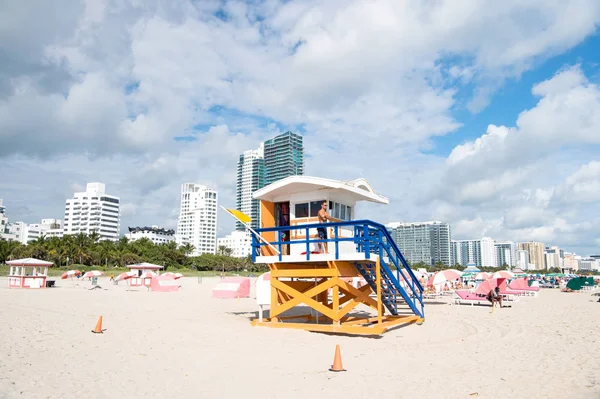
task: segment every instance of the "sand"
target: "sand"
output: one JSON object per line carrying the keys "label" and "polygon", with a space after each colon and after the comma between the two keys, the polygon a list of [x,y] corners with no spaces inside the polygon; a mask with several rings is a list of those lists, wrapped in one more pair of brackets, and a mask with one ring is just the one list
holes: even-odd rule
{"label": "sand", "polygon": [[[389,332],[380,338],[337,336],[294,330],[252,327],[249,322],[256,309],[254,295],[247,299],[216,300],[211,298],[211,291],[219,279],[182,278],[182,290],[175,293],[157,293],[141,290],[127,292],[123,285],[115,286],[103,277],[98,282],[105,290],[89,290],[89,281],[73,287],[71,282],[58,280],[56,288],[37,290],[8,290],[6,278],[0,278],[0,398],[137,398],[366,398],[600,398],[600,358],[598,340],[600,303],[590,302],[590,293],[570,294],[544,289],[538,298],[524,298],[512,308],[501,309],[490,315],[490,307],[453,306],[432,303],[426,307],[426,321],[422,326],[412,325]],[[336,344],[340,344],[345,373],[329,373]],[[103,318],[104,334],[91,334],[100,314]]]}

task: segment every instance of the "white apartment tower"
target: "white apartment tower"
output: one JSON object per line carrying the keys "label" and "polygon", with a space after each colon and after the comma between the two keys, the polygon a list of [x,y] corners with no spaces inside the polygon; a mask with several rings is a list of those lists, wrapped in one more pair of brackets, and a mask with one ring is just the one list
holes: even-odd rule
{"label": "white apartment tower", "polygon": [[470,263],[474,263],[477,267],[481,267],[485,266],[490,267],[497,267],[497,254],[494,240],[488,237],[484,237],[478,240],[454,240],[451,242],[453,258],[454,258],[453,263],[465,266]]}
{"label": "white apartment tower", "polygon": [[386,226],[392,238],[401,251],[408,262],[413,265],[423,263],[430,266],[440,262],[449,267],[452,259],[450,242],[451,238],[450,226],[446,222],[432,221],[420,222],[404,223],[396,222],[388,223]]}
{"label": "white apartment tower", "polygon": [[[253,193],[264,186],[264,176],[265,172],[264,165],[264,148],[262,143],[258,150],[246,150],[239,158],[237,167],[236,208],[253,219],[250,223],[252,228],[259,228],[260,210],[260,201],[252,198]],[[236,222],[236,230],[244,230],[245,228],[240,222]]]}
{"label": "white apartment tower", "polygon": [[198,256],[205,253],[216,254],[216,248],[217,214],[218,200],[217,191],[200,184],[188,183],[183,183],[181,189],[181,197],[180,214],[177,229],[177,237],[179,245],[191,244],[194,248],[191,256]]}
{"label": "white apartment tower", "polygon": [[95,232],[100,236],[100,240],[118,240],[120,228],[120,201],[119,197],[106,194],[105,189],[105,184],[96,182],[87,184],[85,192],[81,192],[75,193],[72,199],[67,199],[65,207],[64,227],[63,229],[64,235],[84,233],[89,234]]}

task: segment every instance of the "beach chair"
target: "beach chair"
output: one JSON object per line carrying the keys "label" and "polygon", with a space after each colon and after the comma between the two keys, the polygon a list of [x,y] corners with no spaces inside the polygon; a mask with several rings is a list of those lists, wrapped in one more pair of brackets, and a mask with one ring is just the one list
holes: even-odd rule
{"label": "beach chair", "polygon": [[468,290],[455,290],[456,297],[454,299],[454,304],[460,305],[464,305],[469,304],[472,306],[476,304],[479,305],[492,305],[486,298],[473,293]]}

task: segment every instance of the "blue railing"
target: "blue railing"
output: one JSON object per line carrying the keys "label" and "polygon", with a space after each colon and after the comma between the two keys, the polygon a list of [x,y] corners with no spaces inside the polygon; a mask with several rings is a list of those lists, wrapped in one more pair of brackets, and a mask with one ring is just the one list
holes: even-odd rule
{"label": "blue railing", "polygon": [[[340,242],[352,242],[355,246],[356,252],[364,253],[366,259],[370,259],[373,254],[378,255],[380,259],[381,272],[387,284],[393,287],[384,287],[393,292],[387,293],[395,298],[399,293],[415,314],[424,317],[423,288],[384,225],[368,220],[355,220],[322,224],[317,223],[256,229],[259,234],[271,232],[275,233],[277,240],[268,242],[280,253],[275,255],[279,261],[283,261],[283,249],[285,245],[294,246],[303,246],[306,261],[311,260],[311,245],[317,243],[328,243],[328,252],[333,254],[335,260],[340,260]],[[252,234],[252,260],[256,263],[256,257],[261,255],[262,248],[269,245]],[[309,230],[318,228],[333,229],[333,237],[325,239],[311,238]],[[292,231],[299,231],[304,233],[304,239],[283,240],[281,235],[285,234],[289,236]],[[352,237],[347,237],[340,236],[340,231],[344,228],[352,228]],[[395,307],[391,306],[392,301],[385,305],[395,315]],[[400,283],[401,279],[405,282],[408,292]],[[329,244],[333,244],[333,252],[332,252]],[[395,274],[391,269],[395,268]]]}

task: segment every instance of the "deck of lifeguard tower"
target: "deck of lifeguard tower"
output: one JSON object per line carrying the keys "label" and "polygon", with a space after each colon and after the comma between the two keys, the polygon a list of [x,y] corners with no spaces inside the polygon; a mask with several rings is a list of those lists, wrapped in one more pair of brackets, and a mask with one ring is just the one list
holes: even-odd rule
{"label": "deck of lifeguard tower", "polygon": [[[253,263],[267,263],[271,272],[271,300],[269,318],[252,321],[253,325],[280,328],[298,328],[311,331],[363,335],[379,335],[391,328],[415,322],[420,324],[425,319],[422,295],[423,289],[398,248],[383,225],[369,220],[348,220],[332,219],[330,223],[323,224],[313,217],[292,219],[289,224],[276,226],[274,220],[274,204],[289,197],[281,194],[281,188],[295,184],[293,192],[296,197],[306,195],[325,186],[334,196],[348,189],[340,186],[343,182],[300,176],[296,176],[279,181],[279,187],[272,185],[258,191],[254,196],[261,199],[261,228],[255,230],[258,235],[253,235],[252,252]],[[386,199],[375,194],[370,187],[363,189],[354,187],[350,193],[354,199],[385,203]],[[327,238],[321,239],[318,234],[318,229],[327,230]],[[311,185],[309,190],[302,191],[298,182]],[[364,281],[365,285],[352,284],[358,280]]]}

